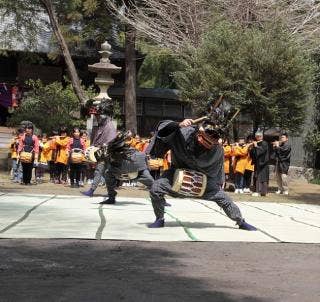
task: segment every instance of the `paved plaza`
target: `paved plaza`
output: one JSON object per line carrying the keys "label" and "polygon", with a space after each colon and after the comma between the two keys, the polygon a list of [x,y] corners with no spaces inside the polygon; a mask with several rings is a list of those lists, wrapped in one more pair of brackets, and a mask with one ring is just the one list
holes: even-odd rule
{"label": "paved plaza", "polygon": [[281,242],[304,243],[320,243],[320,206],[311,204],[272,203],[268,202],[237,202],[246,220],[258,228],[258,232],[251,232],[239,230],[233,221],[227,218],[223,211],[215,203],[198,199],[167,199],[172,206],[166,208],[166,227],[159,229],[148,229],[146,225],[154,220],[154,216],[150,200],[146,198],[130,197],[119,197],[116,205],[99,205],[102,197],[87,198],[79,196],[9,193],[2,193],[0,197],[0,238],[12,238],[103,239],[152,241],[206,241],[247,242]]}

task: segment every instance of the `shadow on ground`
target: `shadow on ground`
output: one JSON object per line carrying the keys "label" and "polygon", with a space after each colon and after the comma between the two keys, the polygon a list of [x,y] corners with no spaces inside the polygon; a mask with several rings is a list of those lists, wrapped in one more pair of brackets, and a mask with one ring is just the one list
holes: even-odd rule
{"label": "shadow on ground", "polygon": [[293,201],[301,203],[300,202],[308,204],[316,204],[320,205],[320,185],[319,187],[319,193],[307,193],[292,195],[294,196],[289,196],[287,201],[284,202],[287,202]]}
{"label": "shadow on ground", "polygon": [[2,239],[0,243],[0,279],[1,301],[30,301],[34,302],[43,301],[148,301],[160,302],[182,301],[239,302],[302,301],[306,291],[310,301],[317,301],[319,292],[318,286],[319,272],[315,266],[315,261],[319,255],[319,245],[220,243],[165,243],[110,241],[66,240],[12,240]]}
{"label": "shadow on ground", "polygon": [[179,254],[164,249],[138,245],[129,243],[125,244],[113,242],[102,242],[82,241],[44,241],[38,240],[26,241],[0,240],[0,247],[5,242],[10,244],[0,249],[1,258],[7,258],[0,266],[1,285],[0,283],[1,301],[96,301],[178,301],[261,302],[269,300],[243,294],[231,294],[228,289],[232,285],[224,280],[220,280],[219,275],[213,276],[208,285],[205,275],[192,276],[191,272],[184,276],[185,265],[179,261]]}

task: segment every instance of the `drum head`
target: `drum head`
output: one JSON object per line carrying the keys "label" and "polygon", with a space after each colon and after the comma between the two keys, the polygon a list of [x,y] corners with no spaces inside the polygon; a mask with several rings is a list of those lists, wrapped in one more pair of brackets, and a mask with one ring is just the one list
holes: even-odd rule
{"label": "drum head", "polygon": [[85,157],[87,161],[91,162],[96,163],[97,161],[94,154],[99,148],[92,146],[88,148],[85,153]]}

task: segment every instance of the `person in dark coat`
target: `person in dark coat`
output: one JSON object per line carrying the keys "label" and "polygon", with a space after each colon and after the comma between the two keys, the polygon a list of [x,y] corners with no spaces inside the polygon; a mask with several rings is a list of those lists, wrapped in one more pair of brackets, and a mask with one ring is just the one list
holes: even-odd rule
{"label": "person in dark coat", "polygon": [[283,133],[280,138],[280,141],[277,141],[273,143],[274,148],[275,152],[276,161],[275,170],[278,188],[277,194],[283,194],[287,195],[289,194],[288,187],[288,179],[287,177],[290,164],[291,148],[291,147],[288,141],[288,137],[287,133]]}
{"label": "person in dark coat", "polygon": [[[116,137],[116,129],[112,120],[113,108],[112,104],[109,104],[108,101],[104,101],[100,108],[98,106],[98,113],[96,117],[98,122],[98,127],[95,132],[93,136],[93,141],[92,139],[91,145],[99,148],[107,144]],[[87,191],[81,192],[84,196],[93,197],[94,192],[100,184],[101,180],[105,177],[106,169],[105,162],[102,160],[98,161],[94,172],[94,176],[93,181],[90,187]]]}
{"label": "person in dark coat", "polygon": [[103,201],[99,204],[115,204],[117,194],[116,189],[119,185],[119,181],[124,180],[135,180],[142,183],[150,190],[154,180],[149,171],[148,167],[146,154],[139,151],[129,146],[127,139],[129,136],[125,133],[119,132],[116,137],[116,138],[109,142],[110,143],[95,153],[96,158],[104,161],[107,171],[105,176],[107,189],[107,194]]}
{"label": "person in dark coat", "polygon": [[254,196],[267,196],[269,177],[269,150],[268,143],[263,140],[263,133],[259,131],[255,135],[255,139],[256,139],[253,143],[253,147],[250,152],[250,155],[252,159],[252,163],[254,164],[254,173],[255,193],[251,194]]}
{"label": "person in dark coat", "polygon": [[174,188],[174,175],[177,169],[188,170],[192,170],[197,173],[199,172],[206,175],[207,183],[202,199],[213,201],[217,203],[224,211],[228,217],[236,222],[240,229],[251,230],[256,230],[256,228],[245,222],[238,207],[222,189],[223,179],[224,152],[222,146],[217,142],[220,136],[218,131],[214,130],[213,125],[193,126],[193,119],[186,119],[180,123],[169,120],[161,122],[158,126],[157,132],[151,143],[150,154],[158,157],[162,157],[162,153],[170,149],[172,156],[172,166],[162,174],[159,179],[155,180],[150,190],[150,195],[154,211],[156,218],[155,222],[149,225],[150,228],[155,228],[164,227],[164,208],[166,204],[165,195],[170,195],[176,197],[186,197],[178,193]]}

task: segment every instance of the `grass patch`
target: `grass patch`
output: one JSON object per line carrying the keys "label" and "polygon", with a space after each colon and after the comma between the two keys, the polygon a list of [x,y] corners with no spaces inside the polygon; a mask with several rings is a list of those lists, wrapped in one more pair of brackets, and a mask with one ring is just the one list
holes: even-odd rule
{"label": "grass patch", "polygon": [[320,185],[320,178],[315,178],[311,180],[310,183]]}

